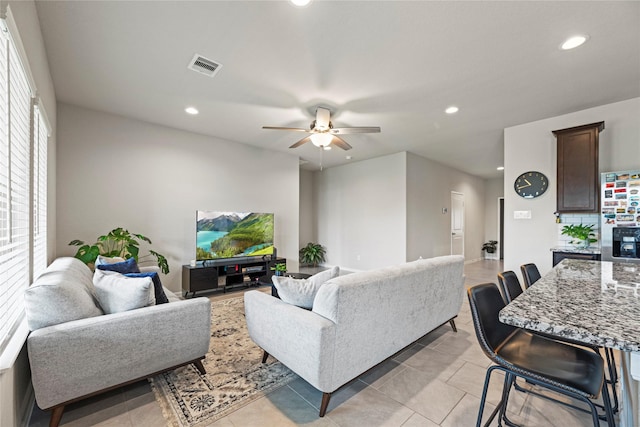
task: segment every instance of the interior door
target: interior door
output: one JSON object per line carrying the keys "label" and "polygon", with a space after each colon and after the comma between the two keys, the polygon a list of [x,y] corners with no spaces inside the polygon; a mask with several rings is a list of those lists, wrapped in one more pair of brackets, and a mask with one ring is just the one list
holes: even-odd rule
{"label": "interior door", "polygon": [[504,243],[503,245],[504,239],[504,198],[499,198],[499,220],[498,218],[499,224],[499,258],[500,260],[504,259]]}
{"label": "interior door", "polygon": [[461,193],[451,191],[451,255],[464,255],[464,195]]}

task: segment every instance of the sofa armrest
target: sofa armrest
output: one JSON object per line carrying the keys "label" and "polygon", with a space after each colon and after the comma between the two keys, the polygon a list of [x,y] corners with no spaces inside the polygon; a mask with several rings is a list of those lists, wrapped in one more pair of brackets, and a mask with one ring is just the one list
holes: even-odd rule
{"label": "sofa armrest", "polygon": [[331,321],[313,312],[286,303],[261,291],[250,291],[245,293],[244,297],[246,321],[250,337],[259,346],[319,390],[329,392],[334,391],[331,376],[334,360],[336,325]]}
{"label": "sofa armrest", "polygon": [[194,298],[135,310],[83,319],[44,328],[31,332],[27,341],[33,383],[38,405],[44,409],[135,379],[202,357],[208,352],[210,337],[210,302],[208,298]]}

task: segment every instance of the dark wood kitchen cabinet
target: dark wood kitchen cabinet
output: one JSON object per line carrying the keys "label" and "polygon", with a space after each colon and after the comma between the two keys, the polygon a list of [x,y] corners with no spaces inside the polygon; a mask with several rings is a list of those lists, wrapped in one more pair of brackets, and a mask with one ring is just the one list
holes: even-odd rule
{"label": "dark wood kitchen cabinet", "polygon": [[595,123],[553,131],[557,139],[557,213],[595,213],[599,211],[599,168],[598,163],[599,135],[604,129],[604,121]]}

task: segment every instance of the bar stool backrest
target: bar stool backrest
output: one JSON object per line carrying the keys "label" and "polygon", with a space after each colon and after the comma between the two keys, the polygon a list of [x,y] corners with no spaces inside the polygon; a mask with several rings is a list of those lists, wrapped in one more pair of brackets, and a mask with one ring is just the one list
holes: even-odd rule
{"label": "bar stool backrest", "polygon": [[480,345],[485,353],[492,361],[496,362],[497,356],[495,349],[499,347],[513,332],[516,328],[499,321],[499,312],[506,305],[502,299],[497,286],[493,283],[485,283],[469,288],[467,292],[472,314],[475,332]]}
{"label": "bar stool backrest", "polygon": [[538,280],[542,278],[536,265],[532,263],[528,263],[523,265],[520,267],[522,274],[524,282],[524,288],[526,289],[534,284]]}
{"label": "bar stool backrest", "polygon": [[509,303],[523,292],[523,290],[521,286],[518,278],[513,271],[506,271],[497,274],[500,287],[505,305]]}

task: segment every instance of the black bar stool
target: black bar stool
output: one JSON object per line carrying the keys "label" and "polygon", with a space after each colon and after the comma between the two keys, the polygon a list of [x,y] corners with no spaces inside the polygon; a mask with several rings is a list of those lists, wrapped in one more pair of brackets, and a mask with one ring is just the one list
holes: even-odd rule
{"label": "black bar stool", "polygon": [[[480,427],[489,383],[494,370],[502,370],[505,376],[501,402],[491,415],[485,426],[490,424],[499,412],[499,423],[503,421],[510,426],[516,426],[506,417],[506,409],[511,388],[517,376],[523,378],[528,382],[581,401],[588,405],[594,427],[600,426],[598,413],[593,400],[602,394],[608,427],[616,427],[607,386],[604,380],[604,361],[597,353],[540,336],[500,322],[497,316],[505,304],[496,285],[492,283],[486,283],[469,288],[468,295],[477,339],[483,351],[495,363],[487,371],[476,426]],[[585,409],[563,402],[557,401],[567,406],[584,411]]]}

